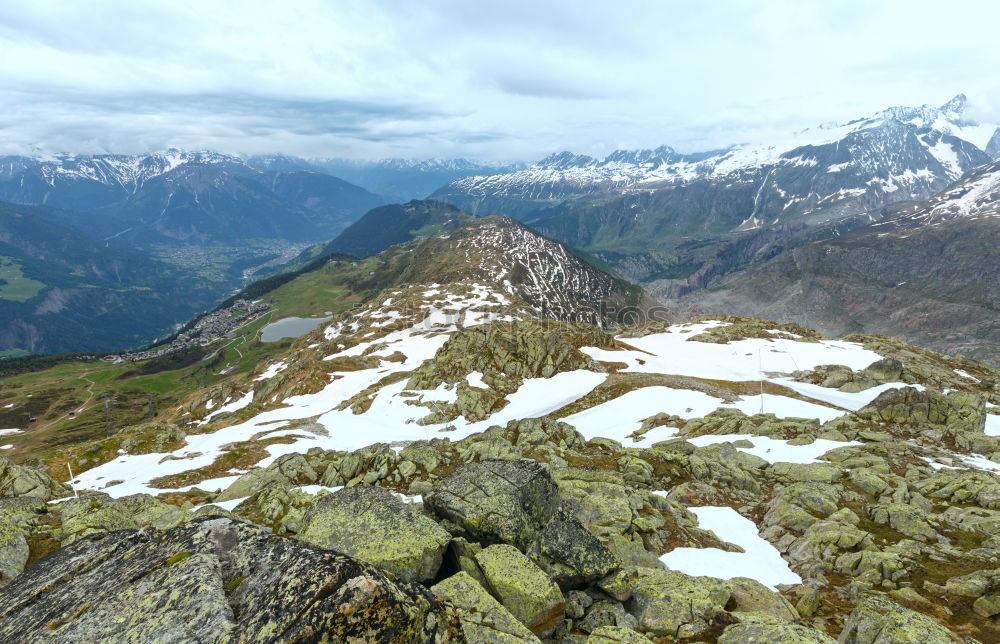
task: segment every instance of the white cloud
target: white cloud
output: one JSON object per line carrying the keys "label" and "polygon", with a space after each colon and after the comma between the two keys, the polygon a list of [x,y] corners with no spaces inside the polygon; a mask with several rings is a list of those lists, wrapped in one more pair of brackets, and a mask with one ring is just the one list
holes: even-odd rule
{"label": "white cloud", "polygon": [[292,3],[163,1],[74,3],[39,0],[0,6],[0,153],[40,147],[54,151],[134,151],[171,145],[249,153],[279,151],[307,155],[390,156],[456,156],[533,159],[564,148],[599,156],[616,147],[651,147],[665,142],[686,151],[715,147],[827,121],[852,119],[894,104],[942,103],[961,90],[969,94],[981,116],[990,116],[1000,104],[1000,89],[993,65],[1000,55],[994,27],[1000,11],[990,2],[953,2],[945,9],[929,2],[728,2],[698,3],[477,2],[434,0],[419,3],[306,1]]}

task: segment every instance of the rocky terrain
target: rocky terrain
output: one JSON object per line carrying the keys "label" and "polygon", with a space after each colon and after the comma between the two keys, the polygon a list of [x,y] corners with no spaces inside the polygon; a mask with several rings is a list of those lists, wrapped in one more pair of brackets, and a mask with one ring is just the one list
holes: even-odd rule
{"label": "rocky terrain", "polygon": [[680,323],[595,317],[593,302],[636,300],[614,280],[506,218],[488,218],[383,253],[372,278],[386,279],[384,290],[254,368],[197,391],[151,420],[102,439],[66,447],[43,461],[12,448],[0,465],[0,637],[9,642],[129,641],[650,642],[992,642],[1000,639],[1000,578],[996,537],[1000,511],[1000,372],[975,360],[949,357],[886,337],[863,335],[832,341],[803,326],[733,316]]}

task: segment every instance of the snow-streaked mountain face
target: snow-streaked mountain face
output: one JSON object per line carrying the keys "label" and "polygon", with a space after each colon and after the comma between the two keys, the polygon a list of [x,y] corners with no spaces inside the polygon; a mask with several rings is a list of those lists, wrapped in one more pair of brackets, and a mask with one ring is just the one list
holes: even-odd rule
{"label": "snow-streaked mountain face", "polygon": [[509,295],[528,304],[535,315],[566,321],[583,321],[595,324],[603,324],[620,311],[600,307],[602,303],[619,309],[640,303],[638,292],[633,293],[620,281],[587,265],[568,251],[565,246],[542,237],[506,217],[493,216],[473,221],[446,236],[428,239],[416,249],[409,277],[447,281],[453,279],[474,280],[498,285]]}
{"label": "snow-streaked mountain face", "polygon": [[925,198],[947,186],[971,168],[990,161],[987,148],[996,154],[998,126],[976,123],[964,118],[965,97],[960,95],[939,108],[924,106],[916,108],[895,107],[849,123],[820,126],[762,145],[738,145],[724,150],[684,156],[665,146],[653,150],[617,151],[602,160],[566,152],[555,154],[521,171],[458,179],[433,195],[472,211],[501,211],[519,215],[569,199],[598,194],[626,195],[706,182],[729,188],[733,184],[753,185],[753,197],[743,209],[745,216],[732,229],[752,229],[795,216],[837,216],[914,198]]}
{"label": "snow-streaked mountain face", "polygon": [[986,217],[1000,217],[1000,161],[975,169],[953,185],[925,202],[905,207],[886,221],[874,224],[873,228],[897,229],[904,228],[910,229],[921,226],[934,225],[957,219],[972,219]]}
{"label": "snow-streaked mountain face", "polygon": [[9,179],[26,170],[32,170],[48,184],[54,187],[58,182],[71,181],[93,181],[107,185],[119,187],[127,193],[134,193],[148,180],[166,173],[183,164],[190,163],[239,166],[245,166],[244,162],[237,157],[209,151],[190,152],[176,149],[170,149],[166,151],[140,155],[59,155],[52,157],[5,157],[0,160],[0,178]]}

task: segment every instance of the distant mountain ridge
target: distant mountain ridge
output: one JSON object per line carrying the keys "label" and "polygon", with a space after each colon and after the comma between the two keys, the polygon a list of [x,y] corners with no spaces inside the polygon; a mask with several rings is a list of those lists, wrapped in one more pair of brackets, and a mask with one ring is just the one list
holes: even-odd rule
{"label": "distant mountain ridge", "polygon": [[460,178],[431,195],[472,212],[506,212],[523,218],[574,199],[604,195],[627,208],[651,192],[705,185],[720,194],[711,198],[738,199],[749,207],[740,207],[742,219],[724,222],[721,229],[750,229],[797,217],[836,217],[853,210],[867,210],[907,197],[925,198],[942,189],[970,169],[989,162],[1000,146],[1000,132],[995,124],[978,124],[965,118],[967,99],[961,94],[942,106],[894,107],[848,123],[821,126],[761,145],[743,145],[695,154],[681,154],[666,145],[650,150],[619,150],[600,160],[567,152],[557,153],[520,171]]}
{"label": "distant mountain ridge", "polygon": [[[925,201],[886,208],[880,220],[839,233],[830,228],[822,238],[781,249],[774,256],[714,283],[711,289],[691,291],[671,303],[687,314],[763,314],[811,325],[832,336],[860,332],[896,336],[913,343],[953,355],[964,355],[1000,365],[1000,224],[1000,160],[974,170],[947,189]],[[653,282],[649,286],[655,295],[665,285]]]}
{"label": "distant mountain ridge", "polygon": [[373,192],[401,202],[417,199],[422,199],[447,183],[468,176],[510,171],[520,169],[523,165],[514,163],[496,164],[479,163],[460,158],[454,159],[414,159],[392,158],[373,160],[358,160],[339,158],[319,158],[305,159],[283,155],[263,155],[249,158],[248,162],[256,167],[275,170],[308,169],[319,171],[342,178]]}
{"label": "distant mountain ridge", "polygon": [[0,157],[0,199],[21,204],[40,204],[91,213],[120,223],[111,242],[123,248],[152,243],[186,243],[227,242],[250,238],[277,238],[299,241],[319,241],[333,236],[371,208],[387,200],[340,179],[314,170],[261,170],[238,157],[209,151],[193,152],[170,150],[146,155],[62,155],[51,157]]}

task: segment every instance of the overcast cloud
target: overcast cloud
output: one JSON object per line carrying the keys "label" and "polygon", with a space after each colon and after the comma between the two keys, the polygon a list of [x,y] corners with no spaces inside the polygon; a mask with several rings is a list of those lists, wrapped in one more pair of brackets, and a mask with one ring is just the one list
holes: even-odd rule
{"label": "overcast cloud", "polygon": [[117,1],[33,1],[0,3],[0,153],[51,152],[141,152],[173,146],[248,154],[278,152],[307,156],[385,157],[464,157],[487,160],[533,160],[562,149],[599,156],[617,148],[672,146],[684,152],[709,149],[836,120],[850,120],[892,105],[942,104],[958,92],[967,93],[980,119],[1000,122],[1000,39],[996,36],[1000,10],[995,2],[921,2],[892,0],[644,2],[422,0],[418,2]]}

